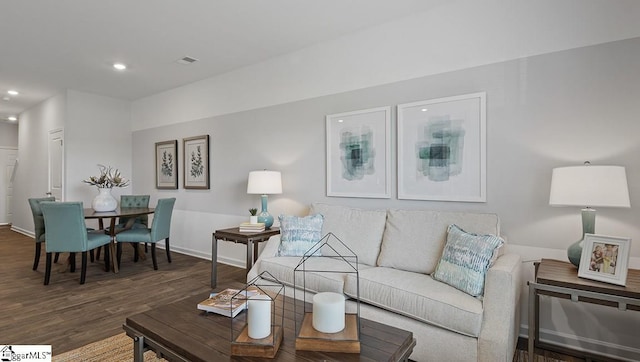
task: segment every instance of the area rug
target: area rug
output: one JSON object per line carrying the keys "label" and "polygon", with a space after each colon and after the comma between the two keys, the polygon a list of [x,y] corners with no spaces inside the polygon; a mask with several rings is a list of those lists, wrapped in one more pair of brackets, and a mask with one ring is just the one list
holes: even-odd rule
{"label": "area rug", "polygon": [[[118,362],[133,361],[133,340],[124,333],[116,335],[61,354],[52,356],[52,361],[67,362],[74,362],[78,361],[87,362]],[[155,352],[151,351],[144,352],[144,362],[152,362],[167,361],[161,358],[157,358]]]}

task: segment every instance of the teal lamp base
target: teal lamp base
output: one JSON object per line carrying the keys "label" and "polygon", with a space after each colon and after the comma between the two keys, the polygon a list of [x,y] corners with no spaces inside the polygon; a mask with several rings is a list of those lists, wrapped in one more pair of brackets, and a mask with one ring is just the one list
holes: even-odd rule
{"label": "teal lamp base", "polygon": [[274,220],[273,216],[268,213],[267,208],[267,195],[262,195],[261,197],[261,201],[262,209],[260,214],[258,214],[258,222],[260,223],[264,223],[265,225],[265,229],[269,229],[273,226]]}
{"label": "teal lamp base", "polygon": [[586,208],[582,210],[582,216],[583,232],[582,239],[570,245],[567,251],[567,255],[570,262],[577,267],[579,267],[583,249],[583,245],[585,234],[593,234],[595,231],[595,221],[596,209]]}

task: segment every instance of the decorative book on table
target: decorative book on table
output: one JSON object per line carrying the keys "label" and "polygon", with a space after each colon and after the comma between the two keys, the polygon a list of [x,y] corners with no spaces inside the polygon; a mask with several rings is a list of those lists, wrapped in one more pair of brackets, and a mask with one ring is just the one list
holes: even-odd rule
{"label": "decorative book on table", "polygon": [[239,226],[239,231],[242,232],[261,232],[265,230],[265,224],[263,223],[252,223],[244,222],[246,223],[241,223]]}
{"label": "decorative book on table", "polygon": [[246,299],[255,295],[260,294],[257,290],[244,290],[239,294],[240,289],[231,289],[229,288],[217,293],[211,293],[207,299],[197,304],[197,309],[205,311],[220,314],[229,317],[234,317],[246,308],[247,303]]}

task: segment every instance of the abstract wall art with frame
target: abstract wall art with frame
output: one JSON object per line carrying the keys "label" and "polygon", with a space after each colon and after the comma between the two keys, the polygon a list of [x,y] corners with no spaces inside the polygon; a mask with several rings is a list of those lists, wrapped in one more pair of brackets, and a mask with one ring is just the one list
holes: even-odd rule
{"label": "abstract wall art with frame", "polygon": [[398,118],[397,125],[398,199],[470,202],[486,202],[486,92],[475,93],[397,105]]}
{"label": "abstract wall art with frame", "polygon": [[390,121],[391,106],[374,108],[330,115],[326,115],[326,160],[327,196],[338,197],[390,198],[390,174],[391,170],[390,149]]}

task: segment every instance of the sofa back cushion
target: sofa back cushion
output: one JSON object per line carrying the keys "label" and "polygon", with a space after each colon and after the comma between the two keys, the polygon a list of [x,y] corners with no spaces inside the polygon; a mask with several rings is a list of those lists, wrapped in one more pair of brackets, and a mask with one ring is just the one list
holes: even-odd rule
{"label": "sofa back cushion", "polygon": [[451,212],[420,210],[389,210],[378,262],[379,266],[389,267],[409,271],[427,274],[432,274],[441,256],[446,241],[448,225],[455,224],[470,232],[478,234],[490,234],[499,235],[499,221],[497,215],[489,214],[462,212]]}
{"label": "sofa back cushion", "polygon": [[[366,210],[336,205],[332,205],[320,203],[313,203],[311,209],[311,214],[320,214],[324,216],[324,222],[322,228],[322,234],[323,236],[330,232],[340,239],[346,245],[357,255],[359,263],[375,266],[380,250],[387,215],[385,210]],[[340,254],[347,255],[352,254],[345,250],[340,250],[341,245],[332,244]],[[331,250],[322,249],[322,254],[329,257]]]}

